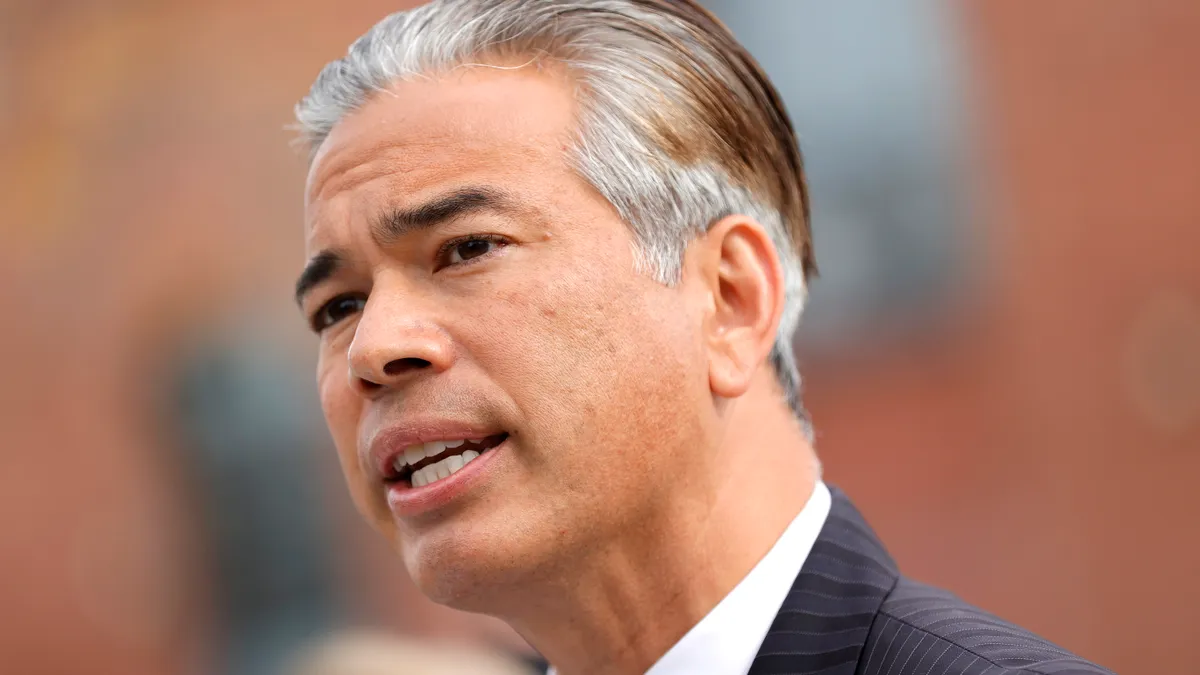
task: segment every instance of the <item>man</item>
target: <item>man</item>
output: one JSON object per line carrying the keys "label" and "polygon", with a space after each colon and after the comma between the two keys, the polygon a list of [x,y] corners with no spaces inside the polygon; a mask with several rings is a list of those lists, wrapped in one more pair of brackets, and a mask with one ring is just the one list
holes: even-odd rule
{"label": "man", "polygon": [[844,494],[822,484],[790,345],[815,266],[802,164],[793,129],[771,83],[725,28],[691,0],[445,0],[385,18],[322,72],[296,113],[313,154],[306,189],[308,263],[297,284],[298,301],[320,339],[318,377],[321,400],[352,495],[363,515],[396,546],[416,584],[436,602],[508,621],[563,675],[651,672],[655,675],[772,673],[997,675],[1107,672],[937,590],[904,578]]}

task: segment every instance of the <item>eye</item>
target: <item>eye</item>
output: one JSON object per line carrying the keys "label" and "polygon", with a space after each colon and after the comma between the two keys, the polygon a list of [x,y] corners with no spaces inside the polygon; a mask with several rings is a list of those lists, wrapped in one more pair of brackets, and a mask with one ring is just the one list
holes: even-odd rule
{"label": "eye", "polygon": [[506,245],[507,241],[500,237],[492,235],[472,235],[450,241],[443,245],[439,258],[439,268],[467,263],[487,256]]}
{"label": "eye", "polygon": [[358,294],[345,294],[333,298],[316,311],[310,321],[313,330],[318,333],[338,323],[351,315],[361,311],[365,305],[366,298]]}

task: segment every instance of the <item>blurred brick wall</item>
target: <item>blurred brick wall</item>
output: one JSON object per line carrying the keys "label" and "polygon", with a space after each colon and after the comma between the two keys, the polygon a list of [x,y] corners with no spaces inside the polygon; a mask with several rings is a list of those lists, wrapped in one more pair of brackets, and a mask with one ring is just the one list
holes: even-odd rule
{"label": "blurred brick wall", "polygon": [[[982,177],[981,227],[987,232],[989,292],[971,316],[926,342],[863,347],[851,362],[806,364],[809,395],[830,480],[850,490],[908,569],[1127,673],[1195,673],[1189,640],[1200,625],[1200,544],[1190,527],[1200,504],[1190,485],[1200,473],[1199,373],[1200,317],[1200,130],[1200,5],[1192,0],[975,0],[963,12]],[[182,493],[171,443],[156,427],[154,378],[182,338],[233,306],[258,305],[301,328],[285,298],[300,255],[301,164],[286,148],[290,107],[319,67],[379,16],[405,3],[68,1],[0,3],[0,238],[0,305],[7,319],[0,341],[7,362],[0,383],[0,672],[182,673],[205,652],[209,625],[204,565],[197,563],[192,496]],[[412,594],[387,552],[358,526],[347,522],[345,569],[371,569],[372,584],[348,572],[347,585],[367,616],[416,629],[391,598]]]}
{"label": "blurred brick wall", "polygon": [[856,372],[813,365],[808,385],[829,477],[854,493],[910,574],[951,588],[1007,618],[1018,621],[1125,674],[1199,673],[1191,642],[1200,634],[1200,542],[1194,523],[1200,504],[1200,268],[1200,4],[1190,0],[987,0],[965,4],[964,17],[981,173],[980,217],[986,234],[991,293],[956,333],[865,359]]}
{"label": "blurred brick wall", "polygon": [[160,380],[184,339],[232,311],[257,306],[267,318],[274,314],[306,346],[303,326],[289,300],[291,280],[302,260],[301,219],[302,163],[288,147],[291,108],[318,69],[382,14],[404,3],[79,0],[0,3],[0,238],[0,305],[6,318],[0,336],[5,372],[0,378],[0,596],[0,673],[152,675],[197,672],[212,637],[205,552],[198,550],[196,496],[185,492],[174,440],[160,425]]}

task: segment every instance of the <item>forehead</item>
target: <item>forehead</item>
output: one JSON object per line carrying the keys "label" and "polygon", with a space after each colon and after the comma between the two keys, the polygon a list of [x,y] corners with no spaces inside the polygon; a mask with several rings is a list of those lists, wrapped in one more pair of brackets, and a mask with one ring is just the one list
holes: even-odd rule
{"label": "forehead", "polygon": [[323,211],[338,207],[337,202],[370,200],[373,193],[387,193],[389,199],[406,199],[475,180],[510,189],[535,186],[549,174],[567,171],[565,152],[573,128],[574,106],[571,87],[563,79],[532,67],[510,70],[472,66],[437,77],[402,81],[373,96],[366,104],[340,121],[321,145],[310,170],[304,196],[310,229]]}

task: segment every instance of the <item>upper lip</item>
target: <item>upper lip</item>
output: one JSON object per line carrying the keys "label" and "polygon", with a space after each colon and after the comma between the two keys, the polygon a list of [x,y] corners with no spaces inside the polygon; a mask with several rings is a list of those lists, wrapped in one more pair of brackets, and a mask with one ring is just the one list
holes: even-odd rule
{"label": "upper lip", "polygon": [[367,456],[370,465],[381,479],[394,474],[392,467],[397,456],[410,446],[433,441],[449,441],[478,439],[502,433],[496,426],[446,419],[411,420],[379,430],[368,443]]}

